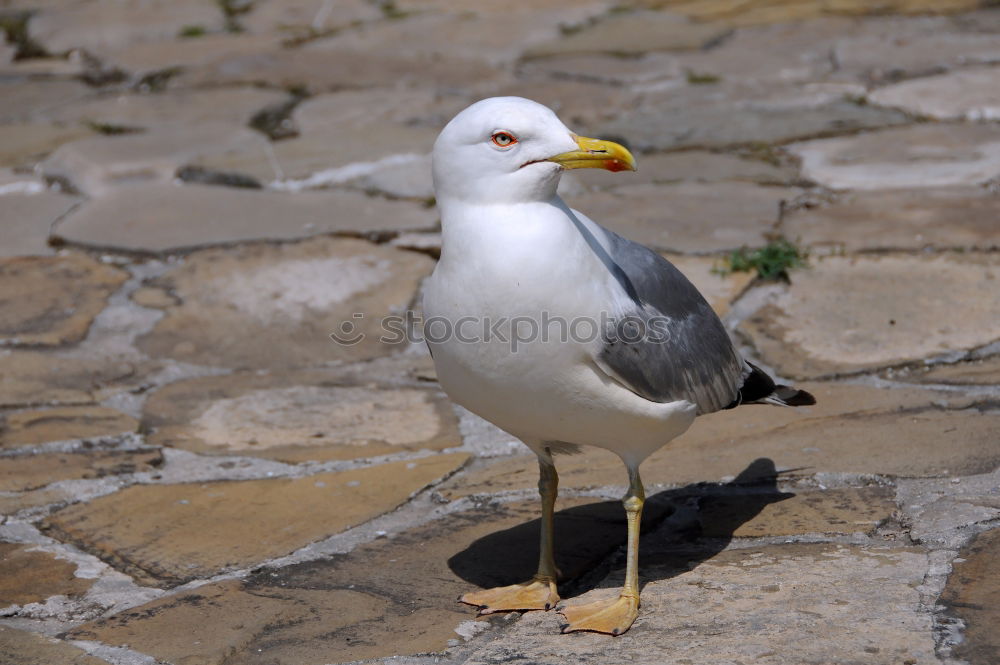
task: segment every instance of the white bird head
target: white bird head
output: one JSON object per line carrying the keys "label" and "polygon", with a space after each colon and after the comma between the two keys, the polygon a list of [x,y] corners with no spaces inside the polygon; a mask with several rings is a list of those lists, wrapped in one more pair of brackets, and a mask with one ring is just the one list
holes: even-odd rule
{"label": "white bird head", "polygon": [[509,203],[550,200],[555,195],[560,175],[565,168],[602,168],[613,171],[635,170],[635,160],[626,148],[616,143],[581,137],[569,130],[550,109],[536,102],[518,97],[497,97],[480,100],[462,111],[449,122],[436,140],[432,155],[435,192],[439,201],[455,200],[470,203]]}

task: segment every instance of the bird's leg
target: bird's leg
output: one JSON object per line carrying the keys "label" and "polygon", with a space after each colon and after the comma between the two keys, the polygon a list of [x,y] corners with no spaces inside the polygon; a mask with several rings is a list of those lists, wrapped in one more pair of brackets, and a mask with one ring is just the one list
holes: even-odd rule
{"label": "bird's leg", "polygon": [[618,597],[579,605],[563,607],[560,611],[568,621],[568,625],[563,628],[563,632],[581,631],[591,631],[615,635],[620,635],[628,630],[638,615],[639,599],[640,593],[638,581],[638,554],[641,516],[645,495],[637,468],[629,467],[630,487],[623,501],[627,519],[627,557],[625,583]]}
{"label": "bird's leg", "polygon": [[555,467],[549,460],[539,457],[540,474],[538,487],[542,502],[542,510],[539,564],[536,574],[530,581],[514,585],[489,589],[465,594],[459,598],[460,602],[479,607],[479,615],[501,611],[524,610],[548,610],[554,607],[559,600],[556,585],[558,573],[554,560],[553,543],[553,517],[558,485],[558,477]]}

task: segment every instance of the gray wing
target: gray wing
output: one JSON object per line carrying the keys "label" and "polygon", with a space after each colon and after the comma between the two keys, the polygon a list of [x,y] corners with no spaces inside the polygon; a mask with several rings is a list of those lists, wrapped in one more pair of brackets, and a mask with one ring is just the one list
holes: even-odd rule
{"label": "gray wing", "polygon": [[655,252],[603,228],[607,236],[607,256],[600,257],[622,285],[630,301],[624,322],[606,333],[604,345],[597,358],[598,364],[613,377],[638,395],[655,402],[686,400],[697,405],[698,413],[710,413],[735,404],[744,378],[750,371],[734,347],[722,323],[698,290],[675,266]]}

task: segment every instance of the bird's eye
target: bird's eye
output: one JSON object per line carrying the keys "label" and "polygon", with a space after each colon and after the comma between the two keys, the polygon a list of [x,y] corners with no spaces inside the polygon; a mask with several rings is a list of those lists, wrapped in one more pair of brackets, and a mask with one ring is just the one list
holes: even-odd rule
{"label": "bird's eye", "polygon": [[491,139],[494,144],[499,147],[504,148],[511,146],[517,143],[517,139],[511,134],[507,132],[501,131],[493,134]]}

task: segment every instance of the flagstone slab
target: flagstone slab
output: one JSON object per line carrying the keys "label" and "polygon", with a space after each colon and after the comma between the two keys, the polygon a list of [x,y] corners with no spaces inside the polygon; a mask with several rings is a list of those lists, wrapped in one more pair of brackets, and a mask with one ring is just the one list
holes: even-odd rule
{"label": "flagstone slab", "polygon": [[[111,645],[124,644],[168,662],[223,663],[228,657],[250,665],[282,662],[318,665],[444,650],[460,622],[474,619],[474,609],[454,602],[458,595],[479,588],[529,579],[537,566],[538,506],[533,502],[476,508],[361,546],[348,553],[277,569],[263,568],[242,582],[222,582],[161,599],[79,627],[70,634],[77,639],[95,639]],[[557,565],[568,580],[589,570],[625,541],[624,513],[619,503],[578,499],[556,515]],[[650,505],[650,517],[662,518],[665,508]]]}
{"label": "flagstone slab", "polygon": [[862,258],[828,257],[792,274],[790,286],[771,303],[763,306],[740,325],[764,358],[784,376],[807,377],[842,374],[909,363],[952,352],[976,348],[1000,339],[1000,319],[995,315],[1000,307],[1000,290],[994,286],[1000,275],[1000,260],[990,255],[947,255],[932,257],[905,256]]}
{"label": "flagstone slab", "polygon": [[43,529],[50,535],[81,547],[145,584],[174,586],[183,582],[257,564],[293,551],[396,508],[413,494],[455,471],[469,458],[467,454],[446,454],[346,471],[322,473],[306,477],[171,485],[132,486],[116,493],[58,511],[43,522]]}
{"label": "flagstone slab", "polygon": [[116,187],[105,195],[80,206],[56,225],[52,235],[59,241],[100,248],[114,248],[131,252],[156,253],[255,240],[292,240],[333,233],[364,235],[390,234],[408,230],[430,230],[436,226],[438,213],[419,204],[386,200],[351,191],[326,191],[291,193],[205,185],[145,184]]}
{"label": "flagstone slab", "polygon": [[59,640],[33,632],[0,626],[0,658],[5,662],[16,663],[20,665],[106,665],[106,661],[88,655],[84,650]]}
{"label": "flagstone slab", "polygon": [[742,182],[706,183],[683,182],[669,185],[628,185],[609,190],[567,197],[569,204],[617,233],[653,248],[675,252],[714,252],[734,249],[744,246],[763,246],[778,221],[781,201],[790,201],[801,193],[800,189],[783,187],[764,187]]}
{"label": "flagstone slab", "polygon": [[[402,314],[415,296],[420,281],[433,270],[433,261],[427,256],[347,238],[317,238],[302,243],[277,245],[259,244],[199,251],[188,256],[181,265],[156,280],[153,285],[165,288],[181,302],[170,308],[151,332],[139,338],[136,346],[152,356],[205,365],[238,368],[290,368],[382,356],[399,349],[406,341],[382,328],[383,317]],[[340,343],[330,337],[338,334]]]}
{"label": "flagstone slab", "polygon": [[128,273],[80,254],[72,253],[53,257],[21,257],[0,259],[0,346],[57,346],[78,342],[85,336],[93,320],[105,306],[108,298],[127,278]]}
{"label": "flagstone slab", "polygon": [[463,444],[450,402],[438,390],[390,386],[369,380],[357,384],[335,370],[260,375],[255,373],[200,378],[175,382],[155,392],[145,404],[144,423],[152,432],[149,443],[187,449],[198,453],[259,456],[288,462],[361,458],[416,450],[439,450]]}
{"label": "flagstone slab", "polygon": [[138,421],[124,413],[107,407],[87,405],[17,411],[0,417],[0,448],[31,446],[49,442],[114,436],[129,432],[135,432],[138,428]]}
{"label": "flagstone slab", "polygon": [[18,492],[39,489],[57,481],[100,478],[107,476],[149,471],[162,463],[163,459],[159,450],[147,449],[142,451],[90,451],[74,453],[52,453],[0,458],[0,492]]}
{"label": "flagstone slab", "polygon": [[[80,198],[51,191],[43,190],[31,193],[12,193],[0,195],[0,258],[19,256],[48,255],[55,252],[48,244],[49,230],[54,223],[80,202]],[[26,189],[34,185],[41,188],[43,184],[24,180]],[[0,190],[5,185],[0,184]]]}
{"label": "flagstone slab", "polygon": [[18,77],[11,80],[0,80],[0,97],[5,101],[0,110],[0,123],[6,124],[13,123],[38,123],[50,119],[52,114],[87,98],[93,94],[93,89],[78,80],[56,78],[37,80],[26,79]]}
{"label": "flagstone slab", "polygon": [[94,403],[99,391],[122,383],[134,378],[137,368],[130,363],[111,359],[83,358],[67,358],[35,351],[7,349],[0,349],[0,361],[3,367],[3,379],[0,383],[0,407],[24,407],[46,405],[85,405]]}
{"label": "flagstone slab", "polygon": [[[966,69],[904,82],[876,90],[868,96],[869,101],[877,105],[903,109],[908,112],[941,120],[970,120],[975,121],[1000,120],[1000,69],[995,67],[983,69]],[[1000,62],[1000,48],[996,58]]]}
{"label": "flagstone slab", "polygon": [[[466,662],[479,665],[524,661],[543,664],[619,662],[625,653],[633,663],[687,662],[693,665],[748,662],[775,665],[788,662],[791,653],[795,662],[852,663],[931,665],[937,663],[930,614],[924,610],[918,589],[929,569],[927,555],[918,549],[826,544],[785,544],[729,550],[700,563],[682,552],[645,550],[641,575],[646,580],[638,619],[627,633],[612,640],[603,635],[582,632],[569,637],[558,634],[562,617],[551,613],[528,613],[499,640],[486,641]],[[617,588],[601,588],[571,601],[583,603],[619,593]],[[610,587],[620,582],[614,577],[605,583]]]}
{"label": "flagstone slab", "polygon": [[723,36],[727,30],[725,27],[706,23],[696,23],[672,13],[640,10],[636,11],[611,13],[592,23],[559,38],[532,46],[525,53],[525,57],[536,58],[557,55],[584,53],[639,54],[651,51],[673,51],[694,50],[702,48]]}
{"label": "flagstone slab", "polygon": [[[40,602],[53,595],[62,595],[70,597],[80,597],[93,584],[93,580],[75,577],[76,565],[45,552],[32,550],[31,546],[9,543],[0,543],[0,607]],[[4,642],[0,634],[0,643]]]}
{"label": "flagstone slab", "polygon": [[877,15],[898,13],[909,14],[943,13],[969,11],[979,7],[981,3],[976,0],[889,0],[875,5],[864,0],[841,0],[837,2],[817,2],[810,0],[767,0],[749,3],[721,1],[695,2],[688,0],[642,0],[657,7],[683,14],[697,20],[716,21],[735,26],[753,25],[765,23],[784,23],[831,14],[853,16]]}
{"label": "flagstone slab", "polygon": [[840,252],[940,249],[991,250],[1000,245],[1000,197],[981,187],[924,187],[917,189],[849,192],[835,199],[832,204],[794,210],[784,216],[782,227],[784,234],[814,251],[835,253]]}
{"label": "flagstone slab", "polygon": [[[1000,453],[990,432],[1000,421],[996,413],[967,408],[972,401],[949,393],[915,388],[882,388],[846,383],[807,383],[800,385],[818,398],[816,406],[792,409],[763,406],[746,406],[698,418],[686,433],[646,459],[640,470],[647,485],[662,484],[678,486],[702,482],[717,482],[738,476],[754,459],[767,458],[788,476],[811,475],[822,472],[889,475],[915,477],[974,474],[990,470],[1000,464]],[[479,463],[434,490],[444,500],[495,494],[512,490],[534,492],[538,481],[537,458],[529,453]],[[581,454],[556,457],[561,488],[585,489],[627,485],[626,469],[617,456],[601,449],[584,448]]]}
{"label": "flagstone slab", "polygon": [[[93,97],[60,110],[53,116],[60,122],[139,129],[161,130],[165,127],[178,127],[178,131],[169,135],[178,149],[185,144],[189,147],[204,140],[204,135],[197,128],[202,125],[223,125],[244,126],[248,124],[253,114],[270,105],[285,101],[289,97],[283,92],[244,87],[209,90],[170,90],[151,94],[121,93]],[[130,141],[96,142],[105,146],[132,147],[133,153],[162,151],[162,142],[154,142],[147,136],[140,140],[137,136]],[[194,131],[194,141],[183,141],[183,133]],[[218,127],[218,136],[212,137],[213,142],[229,134]],[[116,156],[120,159],[128,157],[127,153]]]}
{"label": "flagstone slab", "polygon": [[103,197],[122,185],[132,187],[138,184],[168,184],[173,181],[178,168],[196,161],[205,154],[222,153],[255,148],[267,144],[264,137],[250,129],[221,124],[200,123],[194,126],[175,126],[159,127],[151,131],[115,136],[95,136],[63,145],[41,163],[40,169],[47,179],[54,180],[91,197]]}
{"label": "flagstone slab", "polygon": [[966,124],[925,123],[850,136],[810,141],[790,145],[786,148],[801,159],[803,176],[824,186],[836,189],[876,190],[977,185],[1000,175],[1000,126],[994,123]]}
{"label": "flagstone slab", "polygon": [[361,22],[378,20],[384,18],[384,12],[376,5],[365,0],[340,0],[332,3],[325,0],[261,0],[253,3],[252,10],[247,14],[240,17],[240,25],[250,33],[275,34],[290,37],[320,33],[350,26]]}
{"label": "flagstone slab", "polygon": [[215,5],[197,0],[154,0],[150,2],[121,2],[113,0],[98,0],[93,2],[67,3],[60,7],[46,7],[31,19],[28,26],[28,35],[50,53],[59,54],[75,49],[84,49],[96,53],[138,42],[175,39],[182,29],[188,26],[199,26],[211,30],[220,30],[223,26],[223,14]]}
{"label": "flagstone slab", "polygon": [[997,567],[1000,563],[1000,530],[994,529],[980,534],[959,552],[959,556],[952,565],[952,573],[942,594],[941,601],[948,609],[949,613],[964,621],[963,640],[954,647],[954,655],[973,665],[989,665],[1000,652],[1000,640],[996,633],[996,627],[1000,621],[1000,609],[994,601],[1000,591],[996,574]]}
{"label": "flagstone slab", "polygon": [[135,80],[173,69],[203,66],[223,58],[252,56],[280,50],[282,37],[276,34],[260,35],[227,32],[223,33],[208,33],[196,38],[178,38],[130,43],[121,47],[102,50],[101,57],[105,63],[129,72]]}
{"label": "flagstone slab", "polygon": [[32,168],[47,155],[64,144],[92,135],[93,131],[89,127],[66,124],[55,124],[39,122],[0,124],[0,165],[21,168]]}
{"label": "flagstone slab", "polygon": [[572,173],[572,179],[588,189],[613,189],[625,186],[644,184],[673,184],[683,181],[714,183],[728,181],[737,181],[769,185],[791,185],[799,180],[797,169],[786,163],[773,163],[757,159],[743,158],[732,154],[694,150],[641,155],[637,158],[639,170],[633,173],[616,174],[592,169],[582,169]]}

